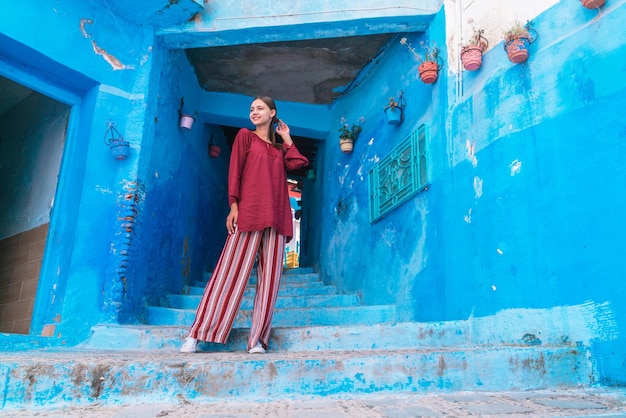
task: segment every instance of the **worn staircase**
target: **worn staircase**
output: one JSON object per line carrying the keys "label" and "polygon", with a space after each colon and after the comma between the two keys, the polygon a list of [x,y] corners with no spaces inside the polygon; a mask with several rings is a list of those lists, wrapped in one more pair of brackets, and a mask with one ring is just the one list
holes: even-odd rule
{"label": "worn staircase", "polygon": [[385,392],[423,392],[430,391],[535,389],[551,387],[589,385],[592,374],[585,348],[564,340],[561,330],[542,335],[542,340],[527,334],[520,338],[494,338],[491,321],[456,321],[436,323],[397,323],[395,309],[392,305],[370,306],[361,304],[359,295],[338,293],[335,286],[324,284],[312,269],[288,269],[284,275],[274,316],[272,336],[268,352],[262,356],[245,353],[255,282],[253,275],[228,343],[224,345],[203,343],[198,354],[181,354],[179,348],[191,324],[204,287],[202,282],[184,289],[184,294],[170,295],[165,306],[152,306],[147,309],[147,326],[101,325],[93,327],[91,338],[77,347],[0,354],[0,381],[4,384],[1,408],[32,407],[63,403],[77,405],[95,402],[114,403],[184,400],[209,402],[229,399],[258,400],[319,396],[340,396]]}

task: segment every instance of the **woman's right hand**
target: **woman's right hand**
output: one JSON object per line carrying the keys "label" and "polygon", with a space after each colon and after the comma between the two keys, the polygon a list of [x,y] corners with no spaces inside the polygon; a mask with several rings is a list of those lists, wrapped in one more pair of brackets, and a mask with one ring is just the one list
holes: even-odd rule
{"label": "woman's right hand", "polygon": [[227,217],[226,220],[226,227],[228,231],[229,234],[234,234],[237,225],[238,219],[238,204],[234,202],[231,206],[230,212]]}

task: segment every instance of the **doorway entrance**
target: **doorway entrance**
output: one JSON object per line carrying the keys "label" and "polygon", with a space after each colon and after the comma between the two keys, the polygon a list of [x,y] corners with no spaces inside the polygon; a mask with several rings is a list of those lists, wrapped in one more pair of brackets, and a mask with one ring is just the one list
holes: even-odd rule
{"label": "doorway entrance", "polygon": [[50,214],[54,201],[61,162],[64,149],[71,106],[60,102],[0,75],[0,176],[3,180],[0,184],[0,332],[22,334],[29,334],[39,278],[50,221]]}

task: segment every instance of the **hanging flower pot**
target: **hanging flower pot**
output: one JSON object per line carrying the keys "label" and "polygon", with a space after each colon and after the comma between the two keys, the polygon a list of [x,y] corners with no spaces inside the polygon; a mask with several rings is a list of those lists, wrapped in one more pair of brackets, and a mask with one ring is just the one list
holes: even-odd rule
{"label": "hanging flower pot", "polygon": [[191,129],[195,120],[196,119],[192,116],[187,114],[182,114],[180,118],[180,127],[182,128]]}
{"label": "hanging flower pot", "polygon": [[[517,20],[510,29],[506,31],[504,35],[504,47],[508,58],[511,62],[516,64],[524,62],[528,59],[529,55],[528,47],[537,39],[537,32],[531,28],[532,22],[529,21],[523,25]],[[532,31],[534,35],[530,35]]]}
{"label": "hanging flower pot", "polygon": [[211,157],[216,158],[220,155],[221,151],[221,147],[220,147],[216,145],[210,145],[209,148],[209,153]]}
{"label": "hanging flower pot", "polygon": [[430,46],[428,41],[420,41],[421,50],[425,51],[423,55],[417,52],[407,40],[408,39],[404,37],[400,39],[400,43],[406,46],[409,50],[420,63],[418,67],[418,70],[421,81],[427,84],[432,84],[438,79],[438,72],[442,66],[441,57],[439,57],[439,48],[435,45]]}
{"label": "hanging flower pot", "polygon": [[340,148],[342,152],[347,153],[351,153],[353,149],[354,142],[362,130],[362,125],[366,119],[363,117],[359,118],[358,122],[354,123],[350,126],[345,117],[341,117],[341,127],[339,128],[340,136]]}
{"label": "hanging flower pot", "polygon": [[404,108],[406,103],[403,96],[403,92],[401,90],[397,100],[393,95],[389,99],[389,103],[384,109],[385,114],[388,124],[393,125],[397,125],[402,123],[404,114],[403,113]]}
{"label": "hanging flower pot", "polygon": [[113,141],[109,144],[113,157],[118,160],[124,160],[128,157],[129,153],[129,142],[122,140],[117,141]]}
{"label": "hanging flower pot", "polygon": [[105,144],[109,146],[113,157],[117,160],[124,160],[128,157],[130,148],[129,142],[125,140],[115,127],[115,122],[111,121],[107,121],[107,130],[105,131],[104,140]]}
{"label": "hanging flower pot", "polygon": [[596,9],[602,7],[606,2],[606,0],[581,0],[582,5],[586,8],[589,9]]}
{"label": "hanging flower pot", "polygon": [[396,108],[388,107],[385,109],[385,113],[388,124],[393,125],[397,125],[401,123],[402,119],[402,109],[400,108]]}
{"label": "hanging flower pot", "polygon": [[351,153],[353,150],[354,144],[354,140],[350,138],[340,138],[340,148],[342,152],[347,153]]}
{"label": "hanging flower pot", "polygon": [[530,45],[530,41],[528,38],[520,37],[510,41],[505,44],[505,48],[508,57],[511,62],[516,64],[524,62],[528,59],[529,55],[528,48]]}
{"label": "hanging flower pot", "polygon": [[474,45],[470,45],[463,48],[461,54],[461,60],[464,68],[469,71],[475,71],[481,66],[482,62],[482,57],[483,51],[480,46]]}
{"label": "hanging flower pot", "polygon": [[437,80],[438,76],[439,66],[437,62],[427,61],[419,65],[418,70],[421,81],[427,84],[432,84]]}
{"label": "hanging flower pot", "polygon": [[[191,129],[195,121],[195,118],[191,115],[187,113],[184,113],[183,108],[184,110],[184,97],[182,97],[180,101],[179,109],[178,110],[179,122],[179,126],[182,128]],[[195,115],[197,115],[197,112],[195,112]]]}
{"label": "hanging flower pot", "polygon": [[481,67],[483,55],[488,46],[488,42],[482,35],[485,30],[475,30],[468,44],[463,46],[461,50],[461,60],[464,68],[469,71],[474,71]]}

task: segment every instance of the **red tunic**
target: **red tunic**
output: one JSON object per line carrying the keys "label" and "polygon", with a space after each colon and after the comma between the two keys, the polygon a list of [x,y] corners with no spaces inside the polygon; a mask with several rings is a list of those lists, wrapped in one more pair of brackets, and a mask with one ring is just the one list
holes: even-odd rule
{"label": "red tunic", "polygon": [[289,146],[283,144],[283,148],[279,149],[264,141],[247,128],[241,128],[234,141],[230,161],[228,183],[229,205],[238,201],[238,229],[243,232],[262,230],[268,227],[272,227],[289,240],[293,235],[292,218],[287,181],[287,171],[297,169],[308,165],[308,159],[300,154],[295,145]]}

